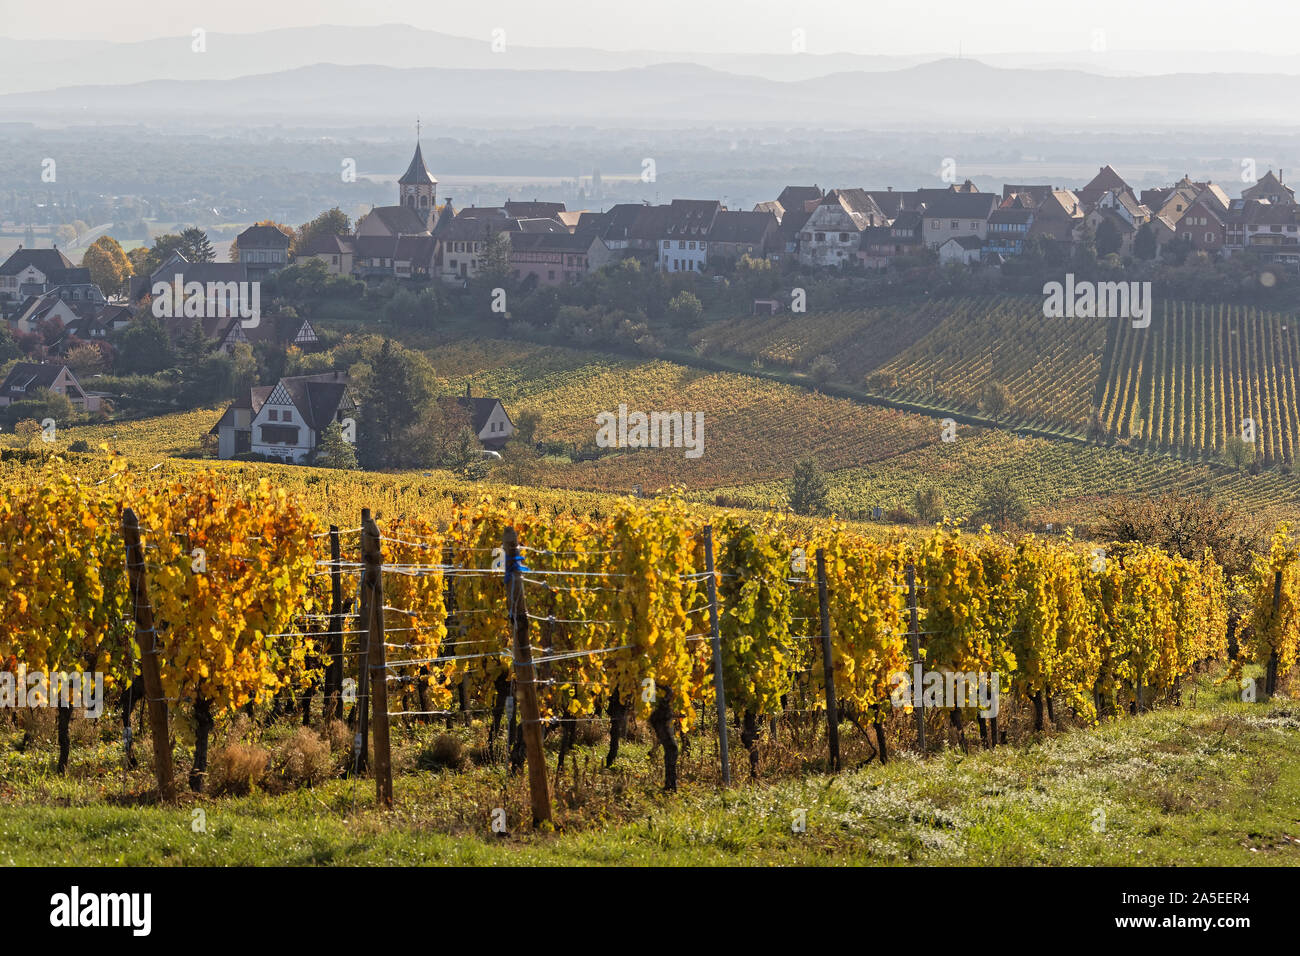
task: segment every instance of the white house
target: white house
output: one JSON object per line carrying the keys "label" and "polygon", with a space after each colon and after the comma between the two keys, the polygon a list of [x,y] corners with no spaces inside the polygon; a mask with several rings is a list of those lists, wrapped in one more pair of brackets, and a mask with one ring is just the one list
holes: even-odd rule
{"label": "white house", "polygon": [[805,222],[799,234],[798,255],[801,265],[816,267],[842,267],[856,265],[864,231],[870,228],[886,226],[888,221],[876,202],[863,189],[833,189],[826,194]]}
{"label": "white house", "polygon": [[657,268],[664,272],[703,272],[708,265],[709,243],[714,224],[723,207],[717,200],[673,200],[668,208],[662,234],[657,242],[658,251]]}
{"label": "white house", "polygon": [[[312,456],[325,429],[335,422],[342,423],[344,439],[355,444],[355,419],[358,407],[349,390],[347,375],[342,372],[329,372],[316,375],[281,378],[275,386],[253,387],[247,400],[241,399],[228,407],[212,430],[218,437],[218,454],[221,459],[248,452],[295,463],[303,463]],[[350,419],[354,427],[346,427]]]}
{"label": "white house", "polygon": [[449,413],[467,415],[469,425],[483,447],[490,450],[500,449],[514,433],[516,429],[500,401],[496,398],[472,396],[468,385],[465,396],[439,398],[439,404]]}
{"label": "white house", "polygon": [[29,295],[43,293],[54,275],[73,268],[72,262],[57,249],[26,249],[21,246],[0,265],[0,299],[12,302],[20,301]]}
{"label": "white house", "polygon": [[940,264],[944,265],[955,262],[965,265],[979,264],[983,242],[979,238],[972,236],[959,236],[948,239],[939,247],[938,256]]}

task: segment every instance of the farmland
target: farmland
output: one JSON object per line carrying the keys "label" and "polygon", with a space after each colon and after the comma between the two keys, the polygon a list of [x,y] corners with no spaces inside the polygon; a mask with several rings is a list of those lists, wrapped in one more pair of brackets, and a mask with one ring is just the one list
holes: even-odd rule
{"label": "farmland", "polygon": [[[703,455],[689,459],[682,449],[617,450],[586,461],[555,454],[528,462],[526,467],[496,466],[483,485],[460,481],[443,470],[361,475],[269,464],[219,463],[219,467],[247,475],[263,473],[300,490],[312,506],[349,524],[362,502],[388,515],[409,512],[479,489],[499,496],[511,485],[529,485],[522,494],[548,508],[565,501],[592,511],[605,496],[678,487],[692,500],[761,509],[784,505],[795,461],[812,454],[828,473],[831,509],[844,516],[910,508],[917,486],[941,488],[946,512],[957,519],[971,516],[985,480],[1006,475],[1024,491],[1033,522],[1091,528],[1112,497],[1170,490],[1211,495],[1271,520],[1290,519],[1300,508],[1300,477],[1274,467],[1255,474],[1214,461],[1191,461],[1161,450],[1020,437],[1002,429],[960,425],[946,442],[937,418],[820,394],[813,388],[760,379],[738,372],[709,371],[661,360],[624,358],[567,348],[488,339],[426,344],[446,394],[488,394],[501,398],[513,415],[532,410],[541,414],[538,438],[577,450],[593,445],[596,414],[627,404],[631,409],[704,412]],[[221,412],[216,408],[60,430],[54,452],[83,441],[90,462],[97,459],[100,444],[146,465],[200,454],[203,437]],[[17,436],[0,434],[0,448],[16,446]]]}

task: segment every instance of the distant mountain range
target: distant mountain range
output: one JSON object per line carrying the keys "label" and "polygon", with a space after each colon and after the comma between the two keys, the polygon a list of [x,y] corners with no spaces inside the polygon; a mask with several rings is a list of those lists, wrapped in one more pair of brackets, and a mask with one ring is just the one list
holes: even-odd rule
{"label": "distant mountain range", "polygon": [[[190,35],[124,43],[0,38],[0,94],[100,84],[120,85],[158,80],[217,80],[259,75],[320,64],[384,66],[405,69],[589,71],[604,72],[674,63],[687,63],[729,73],[786,82],[812,79],[840,73],[895,71],[952,56],[953,50],[911,55],[807,54],[714,54],[643,50],[621,51],[527,46],[507,33],[504,52],[493,52],[491,38],[460,37],[400,24],[296,27],[241,34],[211,33],[205,37],[205,52],[193,53]],[[1115,51],[1100,54],[1027,52],[976,55],[974,59],[994,67],[1041,69],[1068,69],[1112,76],[1198,72],[1300,75],[1300,55],[1274,55],[1232,51]]]}
{"label": "distant mountain range", "polygon": [[[101,83],[0,96],[0,121],[25,120],[60,123],[171,120],[197,123],[235,117],[266,123],[292,121],[341,126],[424,117],[429,126],[441,122],[489,126],[510,124],[685,125],[861,128],[892,124],[969,128],[993,123],[1008,125],[1195,127],[1258,124],[1289,128],[1296,121],[1294,76],[1247,74],[1182,74],[1117,77],[1064,69],[1001,68],[967,59],[947,59],[916,65],[834,73],[805,79],[780,80],[683,63],[628,68],[624,55],[618,69],[502,69],[321,64],[268,71],[266,65],[283,63],[284,55],[265,54],[259,73],[230,79],[173,79],[109,85],[123,77],[107,66],[95,72]],[[421,33],[441,40],[426,51],[436,61],[455,58],[442,53],[477,42]],[[397,45],[393,59],[414,58],[420,51],[411,45]],[[216,53],[210,36],[208,54],[178,53],[205,62]],[[254,35],[261,42],[286,30]],[[408,27],[396,35],[413,40]],[[315,28],[332,38],[334,28]]]}

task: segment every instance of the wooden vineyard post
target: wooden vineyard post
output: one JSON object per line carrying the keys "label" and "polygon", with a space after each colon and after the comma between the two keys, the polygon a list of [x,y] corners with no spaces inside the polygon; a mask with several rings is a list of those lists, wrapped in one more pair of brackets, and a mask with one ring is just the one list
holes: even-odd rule
{"label": "wooden vineyard post", "polygon": [[728,741],[728,732],[726,722],[726,703],[718,612],[717,593],[713,547],[712,525],[703,529],[711,632],[711,643],[714,666],[714,679],[722,785],[730,786],[730,775]]}
{"label": "wooden vineyard post", "polygon": [[529,636],[529,626],[523,578],[519,568],[517,531],[512,526],[503,532],[503,549],[509,618],[513,641],[514,667],[523,736],[526,753],[534,827],[552,823],[552,814],[548,775],[542,745],[541,722]]}
{"label": "wooden vineyard post", "polygon": [[827,581],[824,549],[818,548],[816,552],[817,578],[821,632],[821,644],[830,764],[832,772],[838,772],[840,768],[839,721],[834,676]]}
{"label": "wooden vineyard post", "polygon": [[[909,623],[909,643],[915,676],[917,666],[921,664],[920,641],[918,618],[918,608],[915,573],[915,565],[909,561],[905,570],[908,593]],[[923,755],[926,751],[924,697],[914,687],[913,691],[917,741],[917,748]]]}
{"label": "wooden vineyard post", "polygon": [[366,668],[369,672],[370,697],[372,705],[374,756],[374,774],[376,782],[378,804],[391,808],[393,800],[389,729],[386,652],[384,629],[383,564],[379,529],[366,510],[363,514],[361,543],[362,547],[363,569],[362,592],[368,599]]}
{"label": "wooden vineyard post", "polygon": [[330,656],[325,679],[324,721],[327,727],[330,720],[342,716],[342,693],[344,638],[344,621],[342,612],[341,553],[340,531],[337,525],[330,525],[329,531],[331,562],[331,595],[330,634],[328,643]]}
{"label": "wooden vineyard post", "polygon": [[[1271,698],[1276,692],[1278,672],[1278,655],[1276,649],[1272,649],[1267,665],[1265,683],[1265,695]],[[1280,610],[1282,591],[1282,571],[1276,571],[1275,575],[1272,605],[1275,619]]]}
{"label": "wooden vineyard post", "polygon": [[155,622],[147,588],[147,579],[138,520],[132,508],[125,508],[123,515],[123,533],[126,549],[126,560],[135,624],[135,632],[141,655],[141,671],[145,687],[145,705],[149,718],[155,758],[155,771],[160,801],[173,802],[176,798],[166,702],[163,698]]}
{"label": "wooden vineyard post", "polygon": [[[370,687],[370,605],[371,591],[365,585],[365,574],[363,569],[359,598],[357,619],[362,638],[358,659],[357,701],[354,707],[358,715],[357,728],[354,740],[353,772],[359,775],[368,769]],[[371,520],[370,510],[364,507],[361,512],[362,537],[364,550],[365,527]]]}

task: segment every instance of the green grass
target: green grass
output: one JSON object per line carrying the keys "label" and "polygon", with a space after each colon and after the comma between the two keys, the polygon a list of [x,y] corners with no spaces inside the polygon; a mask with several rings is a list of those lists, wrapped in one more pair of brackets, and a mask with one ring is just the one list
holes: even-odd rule
{"label": "green grass", "polygon": [[[606,772],[585,746],[555,788],[559,834],[532,834],[519,824],[527,806],[525,774],[509,779],[498,766],[436,772],[414,770],[415,741],[397,757],[396,809],[376,810],[371,781],[333,780],[316,788],[238,797],[186,797],[174,809],[151,805],[142,789],[120,795],[120,773],[111,769],[115,749],[106,743],[79,749],[68,780],[51,776],[48,751],[0,754],[0,865],[518,864],[795,865],[807,864],[1196,865],[1300,865],[1300,709],[1286,700],[1251,705],[1232,702],[1229,686],[1203,682],[1186,692],[1187,704],[1084,729],[1032,736],[992,751],[945,750],[923,761],[903,752],[883,767],[875,763],[833,777],[818,772],[764,771],[773,778],[720,791],[709,777],[714,754],[697,740],[678,795],[659,793],[648,753],[641,743],[629,748],[620,767]],[[507,808],[509,833],[494,836],[488,823],[494,806]],[[806,833],[792,832],[796,811],[806,814]],[[197,810],[206,814],[205,832],[194,832]]]}

